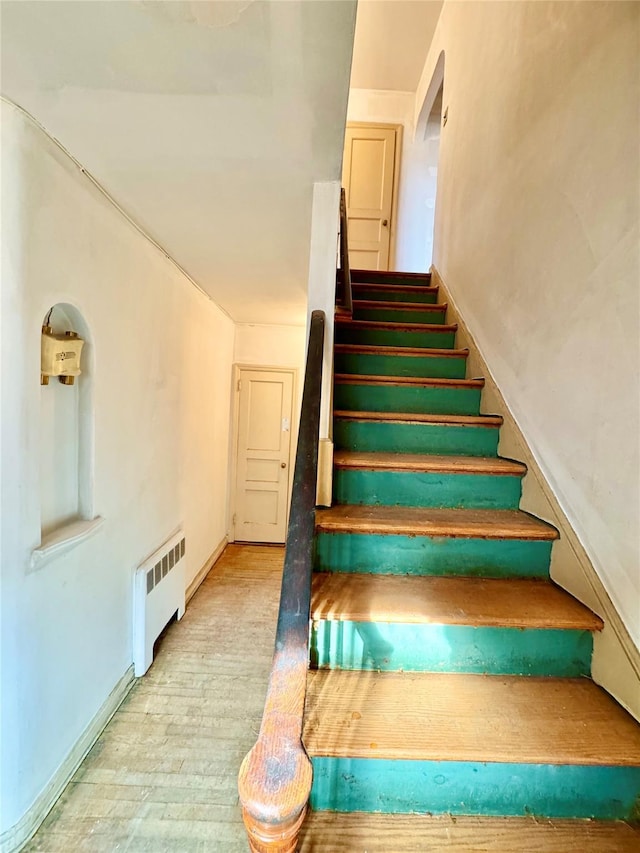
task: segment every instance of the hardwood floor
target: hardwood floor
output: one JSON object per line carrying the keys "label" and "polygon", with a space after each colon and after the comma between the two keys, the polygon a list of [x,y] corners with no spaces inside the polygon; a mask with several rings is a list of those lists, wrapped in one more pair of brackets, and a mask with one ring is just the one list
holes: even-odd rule
{"label": "hardwood floor", "polygon": [[[230,545],[189,604],[184,618],[166,631],[151,670],[135,686],[34,838],[22,853],[248,853],[238,802],[237,775],[240,761],[255,741],[261,716],[273,646],[284,548]],[[638,832],[621,823],[602,824],[524,819],[493,819],[392,815],[346,815],[320,813],[309,815],[300,838],[300,853],[394,853],[431,850],[508,853],[629,853],[638,849]]]}
{"label": "hardwood floor", "polygon": [[622,822],[600,823],[586,820],[578,821],[547,820],[534,818],[492,818],[413,815],[349,814],[318,812],[309,816],[301,832],[299,853],[406,853],[548,853],[636,853],[640,848],[640,833]]}
{"label": "hardwood floor", "polygon": [[183,620],[167,629],[151,670],[139,680],[32,841],[23,849],[29,853],[178,853],[247,853],[248,847],[238,805],[237,774],[241,760],[255,741],[260,721],[273,649],[284,548],[230,545],[189,604]]}

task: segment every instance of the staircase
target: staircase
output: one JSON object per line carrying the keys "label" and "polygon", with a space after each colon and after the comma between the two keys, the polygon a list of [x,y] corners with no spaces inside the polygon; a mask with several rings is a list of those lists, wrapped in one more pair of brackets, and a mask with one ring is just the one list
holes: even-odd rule
{"label": "staircase", "polygon": [[[640,725],[589,678],[594,632],[602,629],[601,619],[549,580],[550,551],[558,533],[553,526],[518,509],[525,465],[497,456],[501,417],[480,414],[483,379],[466,378],[466,351],[455,348],[456,326],[446,324],[446,309],[427,275],[353,271],[353,316],[337,314],[335,328],[334,443],[334,505],[316,514],[316,565],[312,596],[311,669],[308,680],[303,740],[315,771],[303,850],[530,850],[579,851],[640,850],[640,834],[624,822],[639,818],[640,768]],[[304,846],[314,832],[327,842]],[[473,839],[493,839],[484,846],[473,846]]]}

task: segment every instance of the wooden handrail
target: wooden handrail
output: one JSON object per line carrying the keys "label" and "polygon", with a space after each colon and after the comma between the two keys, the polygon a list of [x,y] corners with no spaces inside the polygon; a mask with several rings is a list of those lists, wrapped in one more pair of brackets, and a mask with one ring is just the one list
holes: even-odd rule
{"label": "wooden handrail", "polygon": [[340,267],[338,273],[337,287],[338,301],[342,309],[349,314],[352,315],[352,294],[351,279],[348,249],[348,223],[345,188],[341,188],[340,205]]}
{"label": "wooden handrail", "polygon": [[242,762],[239,774],[239,795],[252,853],[294,853],[299,830],[305,815],[312,782],[312,767],[301,741],[308,661],[309,625],[315,513],[322,368],[325,315],[323,311],[312,311],[291,504],[274,653],[263,717],[257,742]]}

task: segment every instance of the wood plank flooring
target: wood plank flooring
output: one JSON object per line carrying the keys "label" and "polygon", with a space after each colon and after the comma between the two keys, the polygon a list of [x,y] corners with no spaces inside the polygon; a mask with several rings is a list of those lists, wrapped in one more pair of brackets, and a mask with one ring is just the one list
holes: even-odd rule
{"label": "wood plank flooring", "polygon": [[355,294],[365,291],[384,293],[402,292],[406,294],[422,294],[429,293],[436,296],[438,292],[438,286],[402,284],[404,285],[392,284],[369,283],[352,281],[352,287]]}
{"label": "wood plank flooring", "polygon": [[300,853],[406,853],[420,853],[448,851],[455,853],[637,853],[640,848],[640,832],[621,822],[601,823],[586,820],[572,821],[507,818],[487,818],[415,815],[345,814],[318,812],[309,815],[301,833]]}
{"label": "wood plank flooring", "polygon": [[322,670],[310,671],[308,677],[304,741],[310,756],[326,756],[437,761],[495,762],[562,765],[567,764],[600,766],[609,765],[632,766],[640,764],[640,731],[634,720],[604,691],[588,679],[527,678],[424,672],[420,673]]}
{"label": "wood plank flooring", "polygon": [[522,628],[559,628],[579,630],[599,630],[603,627],[600,618],[570,595],[552,583],[540,580],[516,579],[498,579],[419,576],[415,577],[341,573],[318,573],[314,576],[311,614],[313,619],[394,622],[417,624],[427,623]]}
{"label": "wood plank flooring", "polygon": [[340,326],[358,329],[369,329],[403,331],[427,331],[447,333],[456,332],[458,327],[457,324],[438,324],[412,323],[387,321],[354,320],[349,317],[336,317],[336,321]]}
{"label": "wood plank flooring", "polygon": [[405,386],[456,388],[483,388],[485,379],[462,379],[410,377],[363,374],[341,374],[335,373],[334,378],[335,383],[342,384],[400,386]]}
{"label": "wood plank flooring", "polygon": [[464,426],[472,426],[495,427],[502,425],[503,421],[502,415],[477,415],[479,416],[421,413],[404,413],[400,412],[386,413],[387,412],[335,410],[333,415],[338,418],[349,418],[359,420],[367,420],[403,423],[407,422],[418,423],[440,423]]}
{"label": "wood plank flooring", "polygon": [[334,467],[339,468],[348,468],[365,470],[406,471],[463,474],[477,474],[501,476],[525,476],[527,469],[525,464],[502,457],[490,457],[380,452],[337,450],[334,454]]}
{"label": "wood plank flooring", "polygon": [[468,349],[462,349],[418,348],[378,345],[348,344],[338,344],[334,346],[334,353],[351,353],[375,355],[391,355],[423,358],[433,356],[440,358],[456,358],[467,357],[469,353]]}
{"label": "wood plank flooring", "polygon": [[[183,620],[167,629],[150,672],[137,683],[24,853],[248,853],[237,797],[237,773],[241,759],[254,742],[258,730],[271,660],[284,550],[278,547],[229,546],[190,603]],[[309,815],[300,839],[300,853],[423,853],[427,850],[463,853],[630,853],[640,849],[640,834],[623,823],[605,824],[466,818],[318,813]]]}
{"label": "wood plank flooring", "polygon": [[433,536],[549,540],[558,538],[558,531],[548,524],[519,510],[454,509],[382,506],[338,505],[317,512],[317,529],[321,531]]}
{"label": "wood plank flooring", "polygon": [[237,776],[241,760],[257,739],[273,649],[284,548],[230,545],[189,604],[183,620],[168,627],[148,675],[138,681],[24,853],[193,853],[247,853],[248,847],[238,803]]}
{"label": "wood plank flooring", "polygon": [[448,307],[448,303],[429,303],[405,301],[400,302],[396,301],[372,300],[358,298],[354,300],[354,310],[361,309],[382,309],[393,310],[445,312]]}

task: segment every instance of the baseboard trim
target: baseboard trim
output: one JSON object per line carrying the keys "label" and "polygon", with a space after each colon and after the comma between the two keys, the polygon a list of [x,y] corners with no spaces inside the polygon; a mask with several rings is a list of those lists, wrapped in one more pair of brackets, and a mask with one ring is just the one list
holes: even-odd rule
{"label": "baseboard trim", "polygon": [[640,721],[640,654],[572,525],[556,497],[478,347],[473,334],[461,315],[455,299],[436,267],[431,265],[432,284],[440,286],[440,301],[448,301],[447,323],[458,322],[458,345],[469,347],[469,375],[482,375],[486,381],[483,395],[490,396],[491,411],[503,416],[499,453],[525,462],[529,472],[524,482],[522,508],[547,520],[559,529],[561,537],[552,550],[558,555],[555,566],[552,556],[551,576],[553,580],[601,616],[605,623],[605,631],[595,636],[592,678]]}
{"label": "baseboard trim", "polygon": [[222,554],[228,543],[228,537],[225,535],[212,554],[205,563],[188,586],[185,593],[185,597],[186,603],[188,603],[213,567]]}
{"label": "baseboard trim", "polygon": [[127,695],[134,683],[133,666],[130,666],[115,686],[105,701],[44,789],[19,821],[0,835],[0,853],[16,853],[36,832],[63,792],[76,771],[107,725]]}

